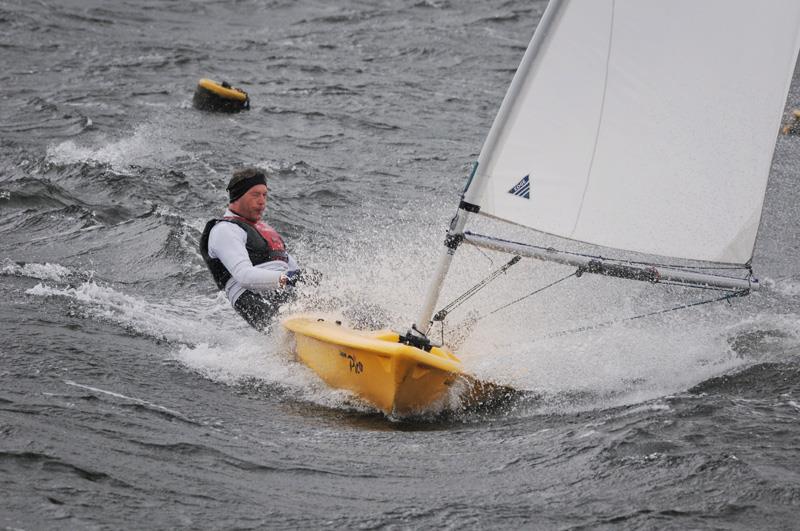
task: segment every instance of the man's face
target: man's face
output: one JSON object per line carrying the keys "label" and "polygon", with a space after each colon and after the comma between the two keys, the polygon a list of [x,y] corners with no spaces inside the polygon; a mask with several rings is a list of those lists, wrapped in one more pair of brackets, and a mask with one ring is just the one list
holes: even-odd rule
{"label": "man's face", "polygon": [[261,183],[250,188],[245,194],[229,205],[231,209],[246,219],[253,222],[258,222],[261,218],[267,202],[267,187]]}

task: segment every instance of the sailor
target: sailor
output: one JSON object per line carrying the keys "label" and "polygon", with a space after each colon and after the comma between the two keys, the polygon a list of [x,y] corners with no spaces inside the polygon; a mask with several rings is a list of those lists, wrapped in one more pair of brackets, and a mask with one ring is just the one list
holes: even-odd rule
{"label": "sailor", "polygon": [[282,305],[292,297],[292,289],[300,274],[297,262],[287,251],[283,238],[261,219],[266,206],[268,190],[265,172],[256,168],[245,168],[234,172],[228,184],[229,204],[223,216],[209,221],[206,225],[200,241],[200,248],[203,258],[220,290],[224,290],[234,309],[253,327],[263,332]]}

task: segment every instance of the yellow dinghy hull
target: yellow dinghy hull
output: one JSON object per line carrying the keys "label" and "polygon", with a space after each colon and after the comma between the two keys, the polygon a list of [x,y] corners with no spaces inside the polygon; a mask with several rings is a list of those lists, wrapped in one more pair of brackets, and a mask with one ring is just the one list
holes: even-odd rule
{"label": "yellow dinghy hull", "polygon": [[294,334],[298,358],[315,372],[331,387],[349,390],[388,415],[396,414],[405,415],[422,412],[443,398],[460,376],[466,376],[457,357],[444,348],[432,347],[429,352],[400,342],[400,335],[390,330],[382,330],[369,332],[350,329],[334,322],[307,316],[298,316],[285,319],[282,324]]}

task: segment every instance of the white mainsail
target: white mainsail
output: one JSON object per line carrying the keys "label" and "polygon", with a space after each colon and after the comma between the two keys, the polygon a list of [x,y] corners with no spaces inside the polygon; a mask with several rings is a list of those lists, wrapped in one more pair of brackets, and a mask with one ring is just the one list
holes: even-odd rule
{"label": "white mainsail", "polygon": [[776,138],[800,43],[800,0],[557,0],[551,2],[507,94],[480,155],[477,171],[464,200],[479,207],[483,213],[551,234],[603,246],[655,255],[742,265],[751,259]]}
{"label": "white mainsail", "polygon": [[752,258],[777,132],[800,46],[800,0],[551,0],[538,26],[481,151],[477,167],[449,229],[444,249],[412,332],[424,336],[430,328],[434,308],[456,249],[462,240],[475,245],[571,265],[588,272],[658,282],[662,280],[748,292],[759,284],[754,278],[733,278],[637,265],[622,265],[463,232],[470,213],[476,211],[547,233],[600,246],[659,256],[743,266]]}

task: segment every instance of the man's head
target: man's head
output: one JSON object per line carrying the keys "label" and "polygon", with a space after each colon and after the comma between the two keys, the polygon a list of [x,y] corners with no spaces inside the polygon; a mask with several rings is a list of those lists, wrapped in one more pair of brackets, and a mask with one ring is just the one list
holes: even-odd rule
{"label": "man's head", "polygon": [[266,205],[267,195],[266,177],[263,171],[256,168],[245,168],[234,172],[227,187],[229,194],[230,210],[254,223],[260,220]]}

